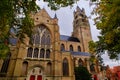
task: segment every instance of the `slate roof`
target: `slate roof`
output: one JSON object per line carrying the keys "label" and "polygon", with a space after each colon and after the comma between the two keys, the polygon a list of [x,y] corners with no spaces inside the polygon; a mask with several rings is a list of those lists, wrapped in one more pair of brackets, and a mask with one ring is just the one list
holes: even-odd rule
{"label": "slate roof", "polygon": [[64,35],[60,35],[60,40],[66,41],[79,42],[81,41],[78,39],[79,38],[68,36]]}
{"label": "slate roof", "polygon": [[72,55],[77,55],[86,56],[90,56],[90,53],[84,52],[71,52]]}
{"label": "slate roof", "polygon": [[72,56],[73,55],[84,56],[90,56],[90,53],[85,52],[81,52],[69,51],[61,51],[64,52],[70,52]]}

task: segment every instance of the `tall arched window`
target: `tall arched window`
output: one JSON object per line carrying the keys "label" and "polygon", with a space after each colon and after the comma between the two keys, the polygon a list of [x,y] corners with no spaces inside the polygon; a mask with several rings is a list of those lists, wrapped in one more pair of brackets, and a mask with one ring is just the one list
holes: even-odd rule
{"label": "tall arched window", "polygon": [[63,76],[69,76],[69,66],[68,59],[66,58],[63,59],[63,65],[62,63],[63,67]]}
{"label": "tall arched window", "polygon": [[64,44],[61,44],[61,51],[65,51],[65,47]]}
{"label": "tall arched window", "polygon": [[46,58],[50,58],[50,50],[48,48],[46,51]]}
{"label": "tall arched window", "polygon": [[34,52],[33,58],[38,58],[39,49],[37,47],[36,49],[35,47]]}
{"label": "tall arched window", "polygon": [[[30,42],[29,42],[31,47],[29,49],[28,47],[27,57],[36,58],[50,58],[50,54],[51,40],[51,35],[49,30],[45,25],[41,24],[42,25],[39,25],[35,27],[34,27],[32,36],[31,37]],[[48,50],[45,49],[45,45],[46,46]],[[34,50],[34,47],[38,47],[40,48],[35,48]]]}
{"label": "tall arched window", "polygon": [[31,48],[28,48],[27,55],[27,57],[32,57],[33,48],[29,47]]}
{"label": "tall arched window", "polygon": [[78,65],[81,66],[85,65],[84,64],[82,60],[83,59],[79,59],[78,61]]}
{"label": "tall arched window", "polygon": [[78,51],[81,52],[81,48],[82,47],[78,46]]}
{"label": "tall arched window", "polygon": [[8,68],[11,55],[11,53],[9,53],[6,58],[6,60],[5,58],[0,72],[0,73],[4,73],[0,75],[1,76],[6,76],[6,75]]}
{"label": "tall arched window", "polygon": [[50,32],[47,28],[47,27],[43,25],[40,25],[36,27],[35,26],[34,33],[31,38],[32,38],[30,42],[35,45],[50,45],[51,41],[51,37]]}
{"label": "tall arched window", "polygon": [[70,51],[73,51],[73,47],[74,46],[70,45]]}
{"label": "tall arched window", "polygon": [[22,73],[23,77],[25,75],[27,75],[28,62],[24,61],[26,62],[23,62],[22,67]]}
{"label": "tall arched window", "polygon": [[40,58],[44,58],[45,51],[46,50],[42,49],[40,51]]}

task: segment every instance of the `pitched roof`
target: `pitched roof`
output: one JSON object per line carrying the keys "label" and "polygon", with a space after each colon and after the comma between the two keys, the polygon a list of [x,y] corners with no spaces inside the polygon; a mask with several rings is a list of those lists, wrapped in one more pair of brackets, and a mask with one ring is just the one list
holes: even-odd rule
{"label": "pitched roof", "polygon": [[61,51],[64,52],[70,52],[72,56],[73,55],[84,56],[90,56],[90,53],[85,52],[81,52],[69,51]]}
{"label": "pitched roof", "polygon": [[90,56],[90,53],[84,52],[71,52],[72,55],[77,55],[86,56]]}
{"label": "pitched roof", "polygon": [[60,40],[66,41],[79,42],[81,41],[78,39],[79,38],[68,36],[64,35],[60,35]]}

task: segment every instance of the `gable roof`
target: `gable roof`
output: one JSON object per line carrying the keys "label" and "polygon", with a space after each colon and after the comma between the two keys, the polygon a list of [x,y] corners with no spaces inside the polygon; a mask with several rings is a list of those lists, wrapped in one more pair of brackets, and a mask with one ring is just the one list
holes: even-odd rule
{"label": "gable roof", "polygon": [[81,41],[78,39],[79,38],[68,36],[64,35],[60,35],[60,40],[66,41],[79,42]]}
{"label": "gable roof", "polygon": [[47,18],[51,18],[47,11],[43,8],[44,9],[42,9],[34,15],[40,16],[38,15],[42,16],[40,15],[47,17]]}

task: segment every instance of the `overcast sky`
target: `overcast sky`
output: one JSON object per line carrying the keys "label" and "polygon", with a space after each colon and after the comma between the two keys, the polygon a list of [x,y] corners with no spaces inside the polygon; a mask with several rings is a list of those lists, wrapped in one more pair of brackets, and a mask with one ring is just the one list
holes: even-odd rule
{"label": "overcast sky", "polygon": [[[74,4],[72,8],[69,6],[64,8],[60,8],[60,9],[56,11],[52,11],[48,6],[47,8],[47,3],[45,3],[41,0],[39,1],[37,1],[37,3],[40,7],[41,8],[45,8],[49,15],[53,18],[56,12],[58,19],[58,23],[60,31],[61,36],[62,35],[66,35],[70,36],[73,30],[73,23],[72,25],[73,21],[73,11],[76,10],[76,6],[79,6],[81,9],[84,8],[86,13],[87,17],[89,17],[89,21],[91,29],[92,38],[95,42],[96,41],[98,40],[97,36],[99,35],[99,31],[97,30],[95,24],[94,26],[94,22],[92,18],[95,16],[91,16],[92,7],[89,6],[89,2],[86,0],[81,0],[75,4]],[[109,59],[107,54],[106,54],[102,56],[104,59],[104,61],[105,65],[109,65],[111,67],[117,65],[119,65],[119,62],[114,60],[111,60]]]}

